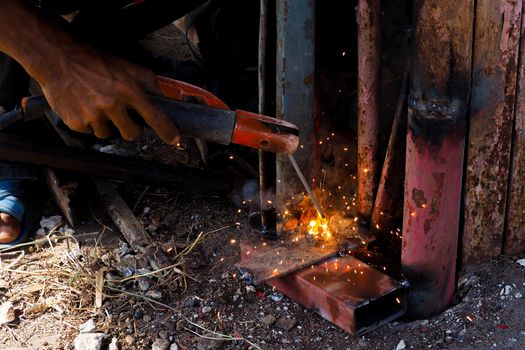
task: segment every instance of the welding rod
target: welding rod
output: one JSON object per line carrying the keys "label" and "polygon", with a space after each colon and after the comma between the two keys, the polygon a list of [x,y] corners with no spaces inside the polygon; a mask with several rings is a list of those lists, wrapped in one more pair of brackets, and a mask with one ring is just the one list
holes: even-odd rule
{"label": "welding rod", "polygon": [[302,183],[311,199],[314,205],[320,216],[324,219],[325,215],[322,209],[313,193],[297,163],[293,155],[294,154],[288,154],[289,159],[293,166]]}

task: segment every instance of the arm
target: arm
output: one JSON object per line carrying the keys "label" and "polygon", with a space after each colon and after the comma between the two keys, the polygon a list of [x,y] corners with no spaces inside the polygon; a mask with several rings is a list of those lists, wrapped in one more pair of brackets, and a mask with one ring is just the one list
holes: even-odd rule
{"label": "arm", "polygon": [[111,135],[110,123],[114,124],[119,130],[123,138],[130,140],[137,139],[141,134],[141,128],[127,115],[127,110],[132,109],[136,110],[153,130],[167,143],[176,144],[179,139],[179,133],[171,121],[148,98],[144,91],[161,95],[154,75],[150,70],[98,51],[91,47],[76,42],[69,33],[57,24],[45,19],[23,0],[0,0],[0,50],[18,61],[24,68],[40,85],[51,107],[72,130],[87,133],[93,132],[97,137],[105,138]]}

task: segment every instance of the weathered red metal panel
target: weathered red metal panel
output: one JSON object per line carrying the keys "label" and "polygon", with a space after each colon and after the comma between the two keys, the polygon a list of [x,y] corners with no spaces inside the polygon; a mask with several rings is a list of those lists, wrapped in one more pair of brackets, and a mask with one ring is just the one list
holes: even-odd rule
{"label": "weathered red metal panel", "polygon": [[474,264],[487,261],[501,254],[506,212],[508,179],[509,175],[513,117],[522,8],[522,0],[481,0],[476,2],[476,19],[474,33],[474,44],[471,107],[467,153],[467,162],[464,204],[464,227],[462,241],[462,260],[464,264]]}
{"label": "weathered red metal panel", "polygon": [[416,0],[414,4],[414,17],[415,23],[411,81],[412,81],[409,103],[404,210],[402,253],[402,270],[410,283],[408,298],[408,312],[413,317],[425,317],[441,312],[450,304],[455,288],[455,280],[462,180],[466,108],[470,89],[473,13],[473,0],[458,1],[452,0]]}
{"label": "weathered red metal panel", "polygon": [[380,45],[381,26],[380,21],[380,0],[359,0],[358,5],[358,174],[357,207],[360,215],[367,220],[371,219],[380,170],[378,166],[378,148],[380,104],[380,64],[381,60]]}
{"label": "weathered red metal panel", "polygon": [[504,240],[503,253],[510,255],[525,252],[525,148],[525,34],[525,22],[522,20],[520,43],[519,64],[515,111],[514,133],[512,149],[511,172],[509,187],[509,195],[507,213],[507,225]]}

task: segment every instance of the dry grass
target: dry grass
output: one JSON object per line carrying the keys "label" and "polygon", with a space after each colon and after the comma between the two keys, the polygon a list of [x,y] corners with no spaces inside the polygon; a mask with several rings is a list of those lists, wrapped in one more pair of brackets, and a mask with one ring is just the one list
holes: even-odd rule
{"label": "dry grass", "polygon": [[24,348],[32,348],[30,344],[34,344],[33,334],[43,335],[52,334],[60,336],[57,342],[60,347],[67,347],[78,332],[78,326],[93,317],[97,317],[99,328],[109,328],[113,320],[100,300],[113,303],[121,301],[121,308],[125,308],[133,298],[137,302],[160,303],[147,297],[140,292],[131,293],[122,287],[138,279],[147,277],[155,281],[153,288],[168,288],[173,291],[183,292],[187,287],[188,279],[196,279],[184,271],[184,267],[188,254],[210,234],[225,229],[226,227],[200,234],[184,248],[173,253],[168,265],[146,273],[108,281],[107,271],[116,271],[114,267],[119,261],[118,247],[105,247],[99,244],[85,246],[79,243],[79,238],[92,238],[99,243],[100,232],[75,236],[68,235],[58,231],[60,224],[43,237],[37,240],[6,249],[0,250],[0,298],[0,303],[9,300],[14,304],[19,315],[14,325],[3,325],[7,332],[0,332],[0,345],[9,339]]}

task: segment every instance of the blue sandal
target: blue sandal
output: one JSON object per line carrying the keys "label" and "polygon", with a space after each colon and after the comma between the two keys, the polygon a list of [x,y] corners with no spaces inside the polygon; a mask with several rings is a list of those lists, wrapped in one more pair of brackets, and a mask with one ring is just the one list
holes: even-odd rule
{"label": "blue sandal", "polygon": [[25,209],[23,202],[18,198],[19,192],[19,180],[0,180],[0,212],[8,214],[18,219],[21,223],[20,233],[16,239],[9,243],[0,244],[0,249],[3,249],[15,246],[25,241],[29,226],[26,216],[24,215]]}

